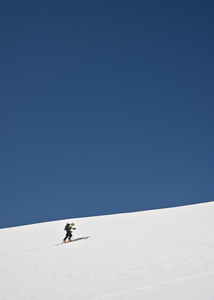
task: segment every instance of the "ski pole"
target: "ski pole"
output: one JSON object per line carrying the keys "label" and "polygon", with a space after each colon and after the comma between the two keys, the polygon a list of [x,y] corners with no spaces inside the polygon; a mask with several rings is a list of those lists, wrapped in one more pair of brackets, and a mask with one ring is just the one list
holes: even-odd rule
{"label": "ski pole", "polygon": [[73,242],[74,235],[74,231],[72,231],[72,240]]}

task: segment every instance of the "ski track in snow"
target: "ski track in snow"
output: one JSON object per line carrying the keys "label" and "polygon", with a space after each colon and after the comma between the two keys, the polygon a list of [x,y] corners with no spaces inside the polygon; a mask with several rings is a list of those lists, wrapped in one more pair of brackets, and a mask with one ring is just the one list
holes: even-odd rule
{"label": "ski track in snow", "polygon": [[198,274],[191,276],[181,278],[165,282],[163,282],[155,284],[145,286],[141,287],[135,289],[122,292],[106,296],[97,299],[95,300],[110,299],[114,299],[112,298],[119,299],[114,297],[116,297],[124,295],[126,295],[126,298],[124,299],[128,299],[128,294],[132,294],[137,291],[140,291],[146,289],[150,289],[158,287],[170,285],[170,284],[178,282],[185,281],[189,279],[196,278],[203,276],[210,275],[210,274],[214,274],[214,271],[213,271],[205,273],[199,274]]}

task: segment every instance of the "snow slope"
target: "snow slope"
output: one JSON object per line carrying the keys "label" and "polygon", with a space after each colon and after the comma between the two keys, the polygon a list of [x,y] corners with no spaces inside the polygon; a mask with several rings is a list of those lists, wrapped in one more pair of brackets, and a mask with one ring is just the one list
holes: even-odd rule
{"label": "snow slope", "polygon": [[[214,202],[175,208],[157,210],[123,214],[65,220],[11,228],[0,230],[0,239],[1,243],[0,254],[0,300],[28,300],[32,299],[45,300],[77,299],[86,300],[137,300],[141,299],[150,300],[172,300],[183,299],[205,300],[214,299],[214,208]],[[67,221],[74,221],[77,228],[72,243],[58,245],[64,237],[63,227]]]}

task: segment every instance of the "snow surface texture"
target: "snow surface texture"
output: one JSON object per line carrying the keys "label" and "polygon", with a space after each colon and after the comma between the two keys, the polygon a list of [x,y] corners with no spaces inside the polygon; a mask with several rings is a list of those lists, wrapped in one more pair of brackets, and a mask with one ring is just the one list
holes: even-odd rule
{"label": "snow surface texture", "polygon": [[[205,300],[214,299],[214,202],[174,208],[123,214],[65,220],[11,228],[0,230],[1,249],[0,254],[0,300],[29,300],[33,299],[44,300],[64,300],[68,299],[83,300],[137,300],[141,299],[152,300],[181,300]],[[65,233],[63,229],[67,221],[75,223],[77,229],[74,235],[74,241],[68,244],[54,245],[61,243]]]}

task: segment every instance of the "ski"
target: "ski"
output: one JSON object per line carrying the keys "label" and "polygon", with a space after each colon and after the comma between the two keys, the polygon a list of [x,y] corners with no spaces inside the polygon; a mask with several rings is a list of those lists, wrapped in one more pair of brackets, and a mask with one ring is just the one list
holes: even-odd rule
{"label": "ski", "polygon": [[58,244],[54,245],[56,246],[64,244],[71,243],[73,240],[69,241],[65,242],[67,243],[62,242]]}

